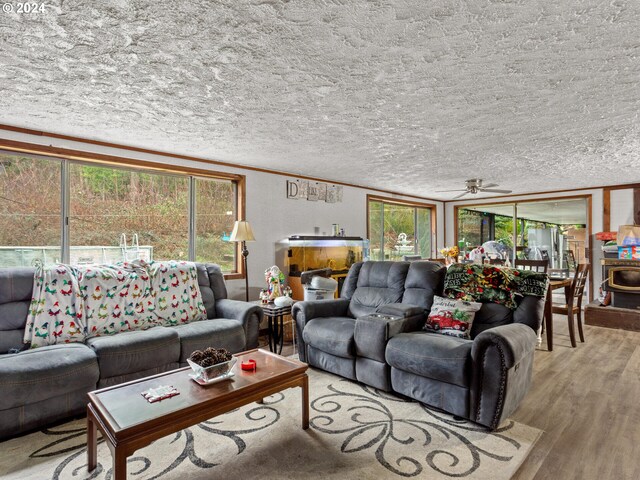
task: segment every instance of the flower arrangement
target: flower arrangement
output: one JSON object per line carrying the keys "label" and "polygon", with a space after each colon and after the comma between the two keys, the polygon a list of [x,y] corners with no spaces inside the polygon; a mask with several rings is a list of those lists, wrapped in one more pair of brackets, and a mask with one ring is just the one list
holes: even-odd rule
{"label": "flower arrangement", "polygon": [[439,251],[443,257],[447,258],[456,259],[459,254],[459,247],[457,246],[454,246],[450,247],[446,247],[439,250]]}

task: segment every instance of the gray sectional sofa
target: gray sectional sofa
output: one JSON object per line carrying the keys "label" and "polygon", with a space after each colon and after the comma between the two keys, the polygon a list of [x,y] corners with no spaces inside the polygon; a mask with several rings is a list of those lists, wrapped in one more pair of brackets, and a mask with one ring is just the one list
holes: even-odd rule
{"label": "gray sectional sofa", "polygon": [[438,263],[421,261],[417,262],[368,262],[355,264],[351,267],[339,299],[296,303],[291,311],[296,323],[300,358],[311,365],[386,391],[393,391],[494,429],[515,410],[530,387],[537,330],[543,318],[544,298],[526,296],[519,299],[515,310],[493,303],[485,303],[477,313],[471,329],[471,340],[424,332],[422,328],[432,304],[434,295],[442,295],[446,268]]}
{"label": "gray sectional sofa", "polygon": [[47,346],[13,353],[23,347],[24,330],[33,288],[34,268],[12,268],[0,269],[0,393],[0,440],[84,412],[86,407],[88,391],[144,377],[186,365],[186,359],[192,351],[210,346],[227,349],[233,353],[257,347],[259,326],[263,313],[261,308],[253,304],[228,299],[223,276],[218,265],[197,263],[198,280],[208,319],[173,327],[156,327],[146,330],[121,333],[115,335],[91,338],[84,344],[77,343]]}

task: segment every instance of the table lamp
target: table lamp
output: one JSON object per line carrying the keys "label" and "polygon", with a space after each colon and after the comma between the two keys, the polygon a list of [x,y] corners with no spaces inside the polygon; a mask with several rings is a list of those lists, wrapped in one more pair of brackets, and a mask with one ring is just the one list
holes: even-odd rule
{"label": "table lamp", "polygon": [[246,301],[249,301],[247,258],[249,252],[246,246],[246,241],[256,241],[250,225],[248,221],[241,221],[237,220],[234,224],[233,230],[228,241],[235,242],[241,242],[241,252],[243,259],[243,265],[245,276],[245,285]]}

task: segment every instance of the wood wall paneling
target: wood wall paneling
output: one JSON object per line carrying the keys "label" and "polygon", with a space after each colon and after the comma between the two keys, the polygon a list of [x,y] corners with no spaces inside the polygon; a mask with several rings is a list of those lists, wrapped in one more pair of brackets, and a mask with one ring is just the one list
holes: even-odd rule
{"label": "wood wall paneling", "polygon": [[633,191],[633,214],[634,224],[636,225],[640,225],[640,188],[634,188]]}
{"label": "wood wall paneling", "polygon": [[607,232],[610,231],[611,225],[611,190],[606,187],[603,191],[603,231]]}

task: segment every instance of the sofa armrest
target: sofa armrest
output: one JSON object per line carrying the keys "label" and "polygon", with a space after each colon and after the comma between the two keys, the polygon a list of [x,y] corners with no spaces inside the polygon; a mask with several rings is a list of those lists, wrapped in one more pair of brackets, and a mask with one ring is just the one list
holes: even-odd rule
{"label": "sofa armrest", "polygon": [[357,356],[372,359],[384,363],[386,346],[389,339],[398,334],[404,332],[407,324],[407,318],[396,316],[386,313],[376,313],[356,318],[354,333],[354,339]]}
{"label": "sofa armrest", "polygon": [[215,304],[218,318],[234,319],[240,322],[243,326],[245,332],[246,342],[246,349],[258,348],[258,336],[259,326],[263,317],[263,310],[257,305],[242,301],[227,299],[218,299]]}
{"label": "sofa armrest", "polygon": [[385,351],[388,340],[397,334],[419,330],[425,323],[425,310],[421,307],[409,304],[397,303],[380,305],[374,314],[357,317],[355,326],[354,337],[357,356],[371,359],[385,363]]}
{"label": "sofa armrest", "polygon": [[414,331],[419,330],[423,327],[426,320],[426,312],[424,308],[415,305],[399,303],[385,304],[377,308],[376,312],[382,314],[400,317],[404,319],[401,329],[398,333]]}
{"label": "sofa armrest", "polygon": [[301,361],[306,361],[306,345],[303,338],[303,331],[307,322],[315,318],[330,317],[347,317],[350,300],[346,299],[335,299],[333,300],[303,301],[295,303],[292,308],[292,317],[296,327],[296,340],[298,344],[298,353]]}
{"label": "sofa armrest", "polygon": [[470,419],[494,430],[515,410],[529,389],[531,382],[534,354],[537,338],[532,328],[526,325],[514,323],[485,330],[474,339],[471,351],[472,365],[472,379],[470,409]]}
{"label": "sofa armrest", "polygon": [[304,327],[307,321],[315,318],[341,316],[348,316],[348,312],[349,300],[345,299],[334,299],[330,300],[304,301],[295,303],[292,308],[292,315],[298,324],[299,322]]}

